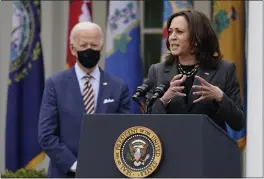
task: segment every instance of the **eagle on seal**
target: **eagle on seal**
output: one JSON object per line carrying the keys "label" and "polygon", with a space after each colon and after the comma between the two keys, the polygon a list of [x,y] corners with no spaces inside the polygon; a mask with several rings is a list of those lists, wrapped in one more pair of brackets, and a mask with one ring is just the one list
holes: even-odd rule
{"label": "eagle on seal", "polygon": [[149,154],[146,156],[147,149],[149,145],[148,144],[147,142],[141,139],[137,139],[133,141],[129,144],[129,148],[130,154],[133,158],[134,164],[135,166],[144,165],[144,164],[150,156]]}

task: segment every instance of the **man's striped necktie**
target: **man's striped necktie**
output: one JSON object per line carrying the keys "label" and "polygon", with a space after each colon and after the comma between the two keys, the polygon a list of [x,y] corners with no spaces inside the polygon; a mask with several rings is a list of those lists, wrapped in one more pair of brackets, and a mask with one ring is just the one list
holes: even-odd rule
{"label": "man's striped necktie", "polygon": [[91,76],[89,75],[87,75],[83,78],[85,78],[86,82],[84,87],[83,96],[84,105],[86,113],[87,114],[91,114],[95,113],[95,103],[94,94],[92,86],[90,82]]}

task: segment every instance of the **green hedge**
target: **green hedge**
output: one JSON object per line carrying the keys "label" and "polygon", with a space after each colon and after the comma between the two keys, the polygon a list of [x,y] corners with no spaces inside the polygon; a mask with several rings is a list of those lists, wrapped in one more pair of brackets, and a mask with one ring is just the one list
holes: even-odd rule
{"label": "green hedge", "polygon": [[9,171],[8,170],[1,174],[1,178],[47,178],[47,175],[44,169],[40,170],[32,169],[20,169],[15,172]]}

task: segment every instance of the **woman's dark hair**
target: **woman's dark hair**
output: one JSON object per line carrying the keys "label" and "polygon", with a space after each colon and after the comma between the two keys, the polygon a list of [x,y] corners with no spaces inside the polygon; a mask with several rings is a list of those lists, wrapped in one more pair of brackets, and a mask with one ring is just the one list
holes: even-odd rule
{"label": "woman's dark hair", "polygon": [[[167,32],[169,29],[172,21],[175,17],[182,16],[187,20],[189,30],[190,44],[192,50],[193,48],[193,53],[196,57],[202,67],[208,68],[212,68],[216,66],[218,62],[222,59],[222,55],[220,50],[218,38],[217,34],[212,25],[210,21],[206,16],[206,15],[200,12],[193,10],[186,10],[184,11],[178,12],[170,16],[168,20],[167,21]],[[166,60],[169,63],[173,61],[171,60],[175,61],[174,60],[171,53]],[[168,50],[170,50],[170,45],[168,40],[169,38],[169,34],[167,37],[166,45]]]}

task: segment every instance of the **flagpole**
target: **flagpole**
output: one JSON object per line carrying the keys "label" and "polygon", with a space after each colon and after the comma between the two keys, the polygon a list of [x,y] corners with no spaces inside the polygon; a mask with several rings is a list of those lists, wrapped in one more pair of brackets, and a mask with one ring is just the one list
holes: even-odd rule
{"label": "flagpole", "polygon": [[6,105],[7,95],[8,73],[10,58],[10,43],[6,42],[11,42],[11,38],[12,24],[12,2],[4,1],[2,1],[0,6],[0,10],[1,14],[0,19],[0,24],[6,24],[1,26],[0,31],[0,58],[5,60],[0,60],[0,81],[3,86],[0,90],[0,142],[2,145],[0,152],[1,163],[0,164],[0,172],[3,172],[5,168],[4,164],[5,158],[5,148],[3,145],[5,142],[5,133],[6,119],[5,121],[6,115]]}

